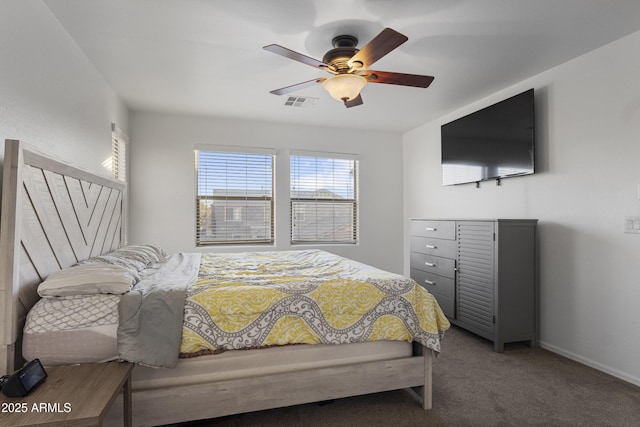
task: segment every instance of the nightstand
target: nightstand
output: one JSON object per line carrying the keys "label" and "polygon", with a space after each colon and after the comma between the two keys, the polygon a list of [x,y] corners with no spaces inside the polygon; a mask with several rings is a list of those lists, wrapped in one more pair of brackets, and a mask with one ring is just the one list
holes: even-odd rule
{"label": "nightstand", "polygon": [[0,426],[63,426],[68,427],[101,426],[105,415],[119,393],[123,391],[124,413],[124,426],[130,427],[132,423],[131,398],[131,387],[130,382],[133,363],[113,362],[45,367],[49,378],[25,398],[8,398],[0,393]]}

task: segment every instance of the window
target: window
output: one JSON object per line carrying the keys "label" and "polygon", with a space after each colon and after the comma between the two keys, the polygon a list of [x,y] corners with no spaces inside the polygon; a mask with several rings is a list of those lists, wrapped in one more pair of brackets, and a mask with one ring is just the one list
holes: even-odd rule
{"label": "window", "polygon": [[299,155],[291,155],[290,162],[291,243],[357,243],[357,223],[358,211],[357,188],[357,160],[349,159]]}
{"label": "window", "polygon": [[273,154],[253,153],[245,153],[196,149],[196,243],[197,247],[220,244],[243,244],[262,243],[273,244],[274,238],[273,205]]}
{"label": "window", "polygon": [[126,182],[126,138],[118,127],[112,122],[112,151],[111,168],[115,179]]}

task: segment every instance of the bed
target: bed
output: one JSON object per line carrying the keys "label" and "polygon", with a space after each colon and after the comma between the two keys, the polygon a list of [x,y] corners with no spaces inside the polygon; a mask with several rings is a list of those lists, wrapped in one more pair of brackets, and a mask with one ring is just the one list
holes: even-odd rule
{"label": "bed", "polygon": [[[114,326],[113,319],[77,328],[88,341],[91,335],[103,344],[90,346],[89,361],[123,359],[138,362],[133,375],[134,425],[159,425],[404,388],[415,388],[425,409],[431,408],[431,368],[433,353],[440,351],[440,339],[448,324],[431,295],[412,287],[400,277],[321,251],[262,252],[250,254],[174,254],[167,256],[158,248],[158,263],[149,262],[134,280],[135,286],[120,296],[102,295],[104,311],[113,313],[114,303],[119,308],[119,324]],[[22,364],[23,330],[27,358],[42,354],[31,338],[39,333],[24,322],[31,309],[43,305],[37,290],[41,283],[78,266],[95,266],[95,260],[125,250],[124,186],[36,152],[17,141],[6,141],[3,177],[2,216],[0,243],[3,285],[0,300],[5,308],[0,330],[3,348],[0,357],[2,372],[10,372]],[[172,277],[169,286],[183,297],[184,318],[178,326],[179,348],[166,357],[162,351],[152,351],[158,340],[152,338],[147,353],[128,350],[146,347],[146,342],[121,345],[140,328],[154,330],[153,322],[136,319],[127,335],[128,321],[134,318],[124,309],[142,293],[159,282],[167,282],[167,268],[191,268],[183,277],[187,286],[178,286]],[[252,276],[242,286],[262,289],[266,293],[256,299],[258,305],[278,306],[277,313],[242,312],[207,312],[207,289],[222,289],[221,284],[238,281],[252,271]],[[344,312],[345,302],[362,300],[359,286],[390,287],[396,295],[371,303],[382,310],[377,317],[362,317],[350,328],[343,327],[348,320],[336,317],[325,321],[318,320],[314,310],[323,303]],[[407,292],[429,309],[427,329],[400,303],[404,317],[394,318],[385,310],[406,298]],[[325,296],[317,280],[326,277],[329,288],[336,281],[357,283],[345,294],[331,290]],[[216,335],[202,319],[224,314],[234,316]],[[56,342],[79,342],[76,338],[62,338],[44,328],[39,335]],[[256,332],[256,323],[268,324],[280,334]],[[175,348],[176,333],[168,333],[162,347]],[[121,407],[116,402],[108,419],[118,423]],[[53,302],[75,304],[83,295],[64,297]],[[362,283],[353,273],[374,277],[374,285]],[[282,287],[299,273],[293,289]],[[282,330],[295,337],[291,346],[290,339],[282,341]],[[293,319],[292,311],[301,312],[305,322]],[[328,263],[338,267],[336,271],[323,270]],[[239,298],[223,293],[223,302]],[[78,360],[50,360],[54,363],[74,363]],[[308,271],[295,270],[305,264]],[[271,265],[265,277],[264,266]],[[314,327],[305,329],[302,322]],[[154,353],[162,354],[158,361]]]}

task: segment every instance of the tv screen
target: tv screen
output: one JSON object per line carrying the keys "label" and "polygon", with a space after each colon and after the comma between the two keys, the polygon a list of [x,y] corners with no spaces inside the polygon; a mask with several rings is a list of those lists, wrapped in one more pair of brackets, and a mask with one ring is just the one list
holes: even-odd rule
{"label": "tv screen", "polygon": [[451,122],[441,126],[442,174],[443,185],[451,185],[469,183],[477,183],[481,181],[533,174],[534,168],[534,89],[524,92]]}

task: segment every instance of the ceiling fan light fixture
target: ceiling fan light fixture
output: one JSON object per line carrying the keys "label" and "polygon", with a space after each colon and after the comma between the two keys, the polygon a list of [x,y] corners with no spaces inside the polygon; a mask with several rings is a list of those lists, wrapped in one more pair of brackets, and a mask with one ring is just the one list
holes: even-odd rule
{"label": "ceiling fan light fixture", "polygon": [[367,80],[362,76],[354,74],[339,74],[325,80],[322,84],[323,88],[335,99],[342,102],[346,102],[356,98],[367,83]]}
{"label": "ceiling fan light fixture", "polygon": [[368,82],[379,84],[387,84],[423,88],[427,88],[435,78],[433,76],[409,74],[383,71],[371,71],[370,67],[377,61],[404,43],[408,40],[406,36],[390,28],[385,28],[361,49],[356,48],[358,41],[357,37],[349,35],[340,35],[331,40],[334,48],[325,53],[321,61],[291,50],[279,45],[273,44],[262,47],[268,51],[313,67],[317,69],[323,69],[334,76],[327,78],[318,78],[270,91],[273,95],[284,95],[322,82],[324,88],[335,99],[344,103],[346,108],[362,105],[363,101],[360,92]]}

